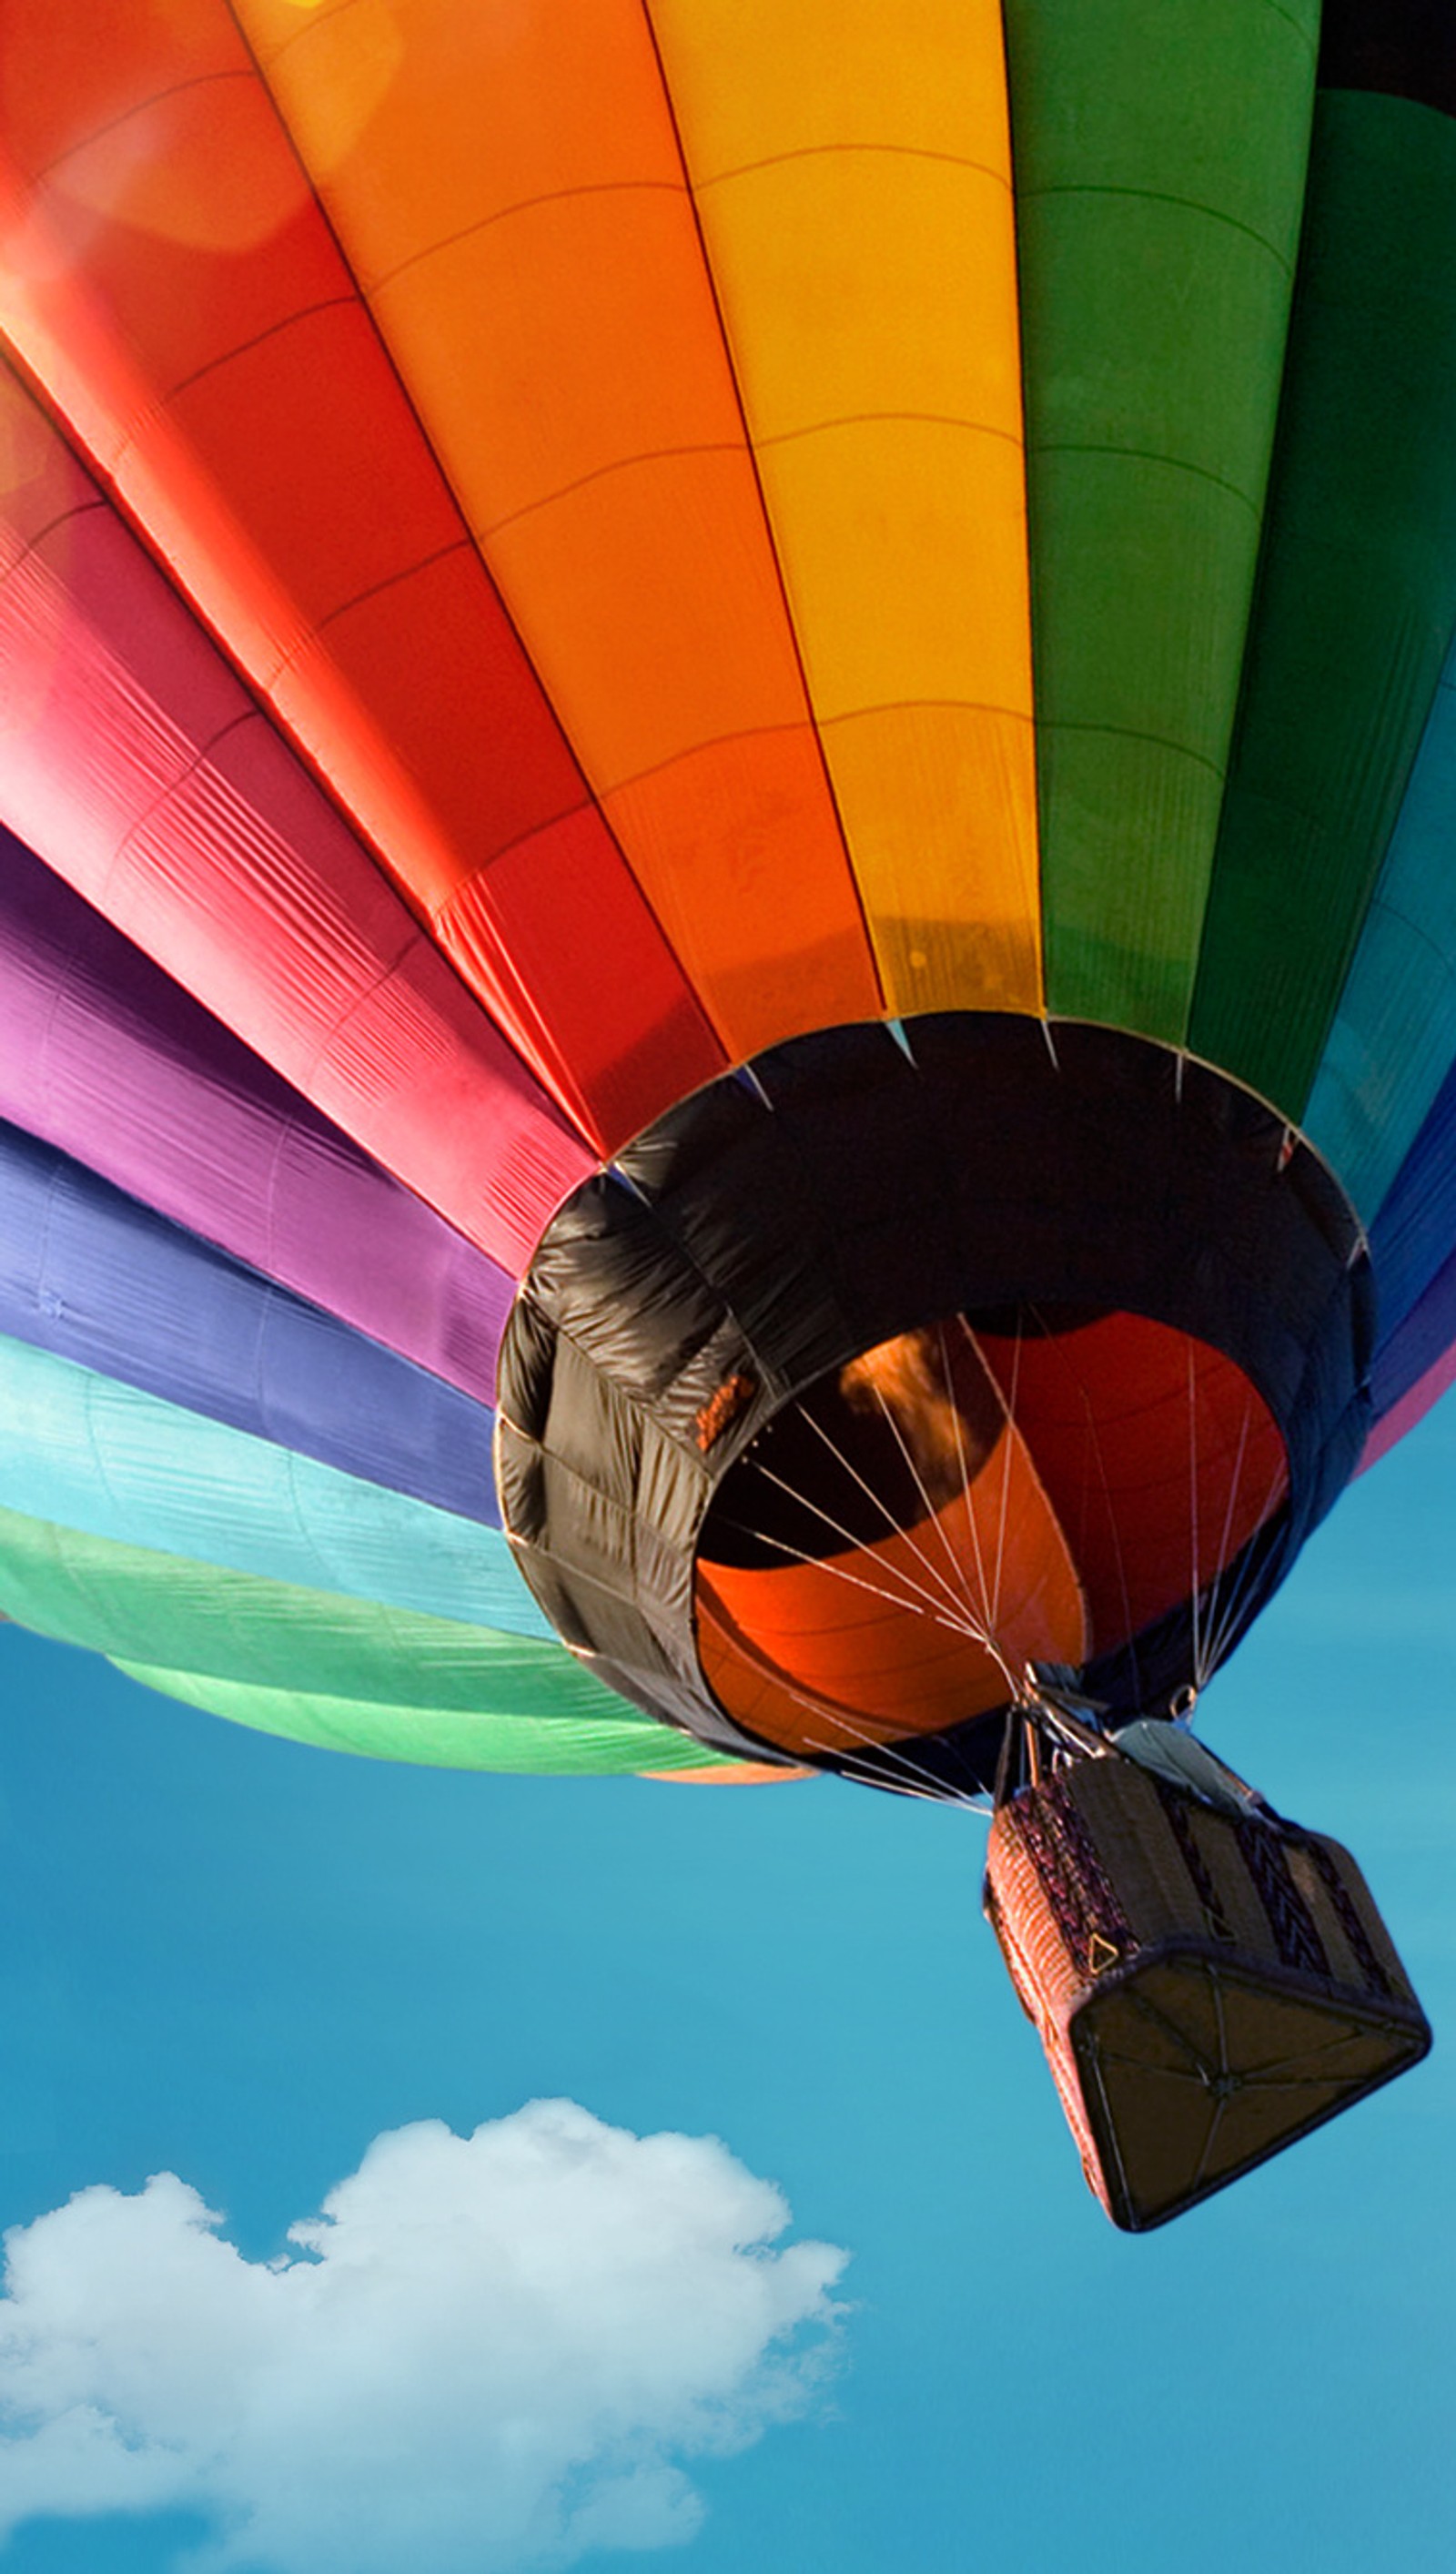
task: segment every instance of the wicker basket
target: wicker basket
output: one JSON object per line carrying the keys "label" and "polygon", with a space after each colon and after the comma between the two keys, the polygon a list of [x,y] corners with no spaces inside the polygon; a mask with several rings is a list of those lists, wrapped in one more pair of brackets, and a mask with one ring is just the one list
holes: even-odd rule
{"label": "wicker basket", "polygon": [[1419,2060],[1430,2047],[1430,2029],[1354,1861],[1335,1842],[1249,1817],[1225,1817],[1118,1756],[1079,1760],[999,1806],[991,1826],[984,1904],[1015,1986],[1040,2035],[1090,2186],[1119,2227],[1143,2231],[1178,2214]]}

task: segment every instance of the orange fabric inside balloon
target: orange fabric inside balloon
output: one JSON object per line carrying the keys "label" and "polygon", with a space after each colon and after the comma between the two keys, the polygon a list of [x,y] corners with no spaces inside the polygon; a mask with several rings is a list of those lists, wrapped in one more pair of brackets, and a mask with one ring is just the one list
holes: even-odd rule
{"label": "orange fabric inside balloon", "polygon": [[1197,1593],[1210,1639],[1235,1600],[1236,1582],[1221,1579],[1285,1496],[1288,1470],[1276,1425],[1249,1380],[1216,1350],[1141,1316],[1027,1314],[1016,1328],[970,1331],[960,1319],[902,1335],[850,1363],[768,1427],[726,1481],[705,1532],[697,1575],[698,1644],[706,1677],[725,1708],[754,1734],[788,1750],[850,1754],[854,1745],[935,1733],[1003,1704],[1027,1660],[1079,1665],[1120,1645]]}
{"label": "orange fabric inside balloon", "polygon": [[[837,1455],[809,1496],[801,1536],[818,1526],[831,1541],[836,1518],[848,1542],[813,1556],[790,1536],[724,1530],[720,1544],[747,1535],[739,1551],[768,1556],[761,1562],[699,1561],[697,1596],[699,1647],[706,1675],[725,1707],[757,1734],[792,1751],[852,1753],[853,1744],[937,1731],[1004,1702],[1008,1679],[1030,1658],[1080,1664],[1088,1648],[1085,1611],[1072,1558],[1021,1434],[1008,1418],[966,1334],[906,1334],[841,1370],[827,1408]],[[851,1527],[849,1497],[857,1492],[859,1520],[879,1514],[881,1531]],[[882,1506],[865,1499],[878,1447]],[[773,1493],[777,1470],[769,1466],[763,1492]]]}

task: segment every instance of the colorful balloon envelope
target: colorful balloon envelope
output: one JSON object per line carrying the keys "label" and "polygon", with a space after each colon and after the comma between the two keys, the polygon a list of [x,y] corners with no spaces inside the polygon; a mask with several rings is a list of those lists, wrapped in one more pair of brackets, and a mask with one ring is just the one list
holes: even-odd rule
{"label": "colorful balloon envelope", "polygon": [[1422,1414],[1456,1366],[1456,50],[1442,10],[1390,0],[575,0],[569,9],[445,0],[10,0],[0,37],[0,811],[1,1609],[203,1709],[317,1745],[487,1769],[777,1778],[819,1767],[933,1797],[984,1789],[1027,1664],[1068,1666],[1111,1712],[1161,1711],[1226,1657],[1350,1477]]}

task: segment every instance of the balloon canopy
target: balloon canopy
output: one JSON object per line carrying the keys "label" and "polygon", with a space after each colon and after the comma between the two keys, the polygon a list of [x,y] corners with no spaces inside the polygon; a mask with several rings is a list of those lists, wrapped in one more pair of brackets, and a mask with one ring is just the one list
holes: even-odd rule
{"label": "balloon canopy", "polygon": [[1162,1708],[1224,1659],[1352,1473],[1420,1417],[1456,1365],[1456,36],[1428,0],[9,0],[0,50],[0,1610],[213,1712],[322,1745],[482,1768],[782,1776],[813,1765],[936,1796],[984,1785],[1025,1663],[1070,1665],[1112,1709]]}

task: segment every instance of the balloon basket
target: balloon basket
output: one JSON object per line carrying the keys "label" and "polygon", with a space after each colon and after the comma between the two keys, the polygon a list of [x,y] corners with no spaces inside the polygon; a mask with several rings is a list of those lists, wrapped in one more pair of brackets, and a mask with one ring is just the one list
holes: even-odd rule
{"label": "balloon basket", "polygon": [[1017,1992],[1041,2039],[1090,2187],[1119,2228],[1145,2231],[1188,2209],[1422,2059],[1432,2033],[1355,1862],[1336,1842],[1252,1815],[1229,1818],[1119,1758],[1075,1761],[998,1807],[991,1829],[983,1903]]}

